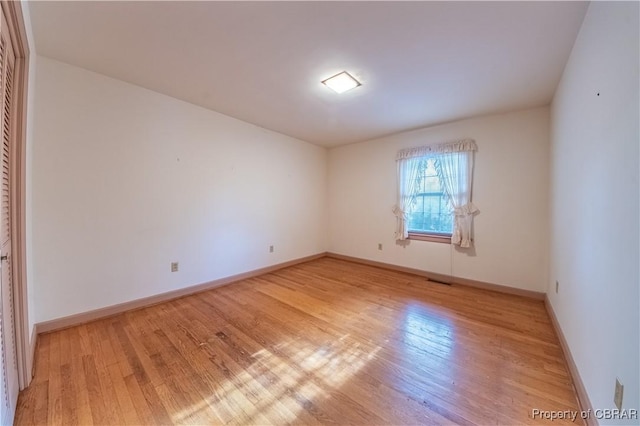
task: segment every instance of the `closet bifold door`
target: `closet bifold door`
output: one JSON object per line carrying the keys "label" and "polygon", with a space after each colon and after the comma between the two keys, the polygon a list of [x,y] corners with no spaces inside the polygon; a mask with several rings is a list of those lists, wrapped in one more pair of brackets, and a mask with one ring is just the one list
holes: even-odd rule
{"label": "closet bifold door", "polygon": [[11,264],[12,247],[11,224],[11,186],[12,172],[11,168],[13,151],[15,146],[14,130],[15,126],[14,77],[15,57],[5,17],[3,13],[0,25],[0,82],[1,110],[0,131],[2,142],[0,157],[0,161],[2,173],[0,187],[0,270],[1,288],[0,295],[1,299],[0,332],[2,367],[1,371],[2,377],[1,397],[2,409],[0,420],[3,424],[12,424],[15,412],[19,389],[15,328],[14,297]]}

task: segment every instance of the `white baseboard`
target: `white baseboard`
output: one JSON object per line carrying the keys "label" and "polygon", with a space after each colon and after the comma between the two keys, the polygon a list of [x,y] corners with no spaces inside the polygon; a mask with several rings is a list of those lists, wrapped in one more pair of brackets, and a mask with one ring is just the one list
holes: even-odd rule
{"label": "white baseboard", "polygon": [[90,311],[54,319],[36,324],[35,328],[37,334],[50,332],[79,325],[81,324],[119,314],[123,312],[146,307],[193,294],[208,290],[242,280],[254,277],[278,270],[287,267],[317,259],[326,256],[325,252],[305,257],[235,275],[188,287],[152,296],[121,303]]}
{"label": "white baseboard", "polygon": [[[589,411],[593,414],[593,408],[578,370],[565,337],[556,316],[552,306],[546,294],[544,299],[546,308],[558,338],[568,366],[580,407],[581,411]],[[591,416],[585,420],[587,425],[599,425],[595,417]]]}
{"label": "white baseboard", "polygon": [[511,287],[459,277],[455,277],[407,267],[344,255],[328,252],[327,255],[329,257],[353,262],[395,271],[403,272],[426,277],[437,281],[489,290],[507,294],[511,294],[531,298],[538,300],[544,300],[545,293]]}

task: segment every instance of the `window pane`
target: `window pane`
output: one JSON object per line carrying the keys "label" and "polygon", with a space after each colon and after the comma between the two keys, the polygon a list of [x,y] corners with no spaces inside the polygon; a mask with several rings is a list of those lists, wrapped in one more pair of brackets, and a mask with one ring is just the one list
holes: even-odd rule
{"label": "window pane", "polygon": [[413,208],[409,216],[408,229],[410,231],[451,234],[453,225],[453,217],[446,197],[442,190],[433,159],[426,160],[424,171],[419,177],[420,181],[418,186],[420,191],[416,198]]}

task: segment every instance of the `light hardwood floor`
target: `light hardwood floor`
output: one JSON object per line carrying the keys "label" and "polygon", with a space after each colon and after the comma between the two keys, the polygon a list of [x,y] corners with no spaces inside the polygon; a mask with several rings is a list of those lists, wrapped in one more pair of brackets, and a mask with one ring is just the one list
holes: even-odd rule
{"label": "light hardwood floor", "polygon": [[436,284],[416,276],[329,258],[323,258],[213,290],[68,329],[39,336],[35,377],[30,387],[20,394],[16,424],[367,424],[538,424],[544,421],[532,418],[532,410],[579,410],[566,364],[542,301],[466,287]]}

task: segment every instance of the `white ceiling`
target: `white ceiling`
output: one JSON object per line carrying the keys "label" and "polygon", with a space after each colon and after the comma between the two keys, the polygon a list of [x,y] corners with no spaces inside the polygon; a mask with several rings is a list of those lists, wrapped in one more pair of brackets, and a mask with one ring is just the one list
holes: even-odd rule
{"label": "white ceiling", "polygon": [[[574,2],[259,2],[29,2],[37,53],[151,89],[282,133],[323,146],[335,146],[472,116],[545,105],[550,102],[583,19],[588,3]],[[339,96],[319,82],[344,69],[361,80],[362,86]]]}

